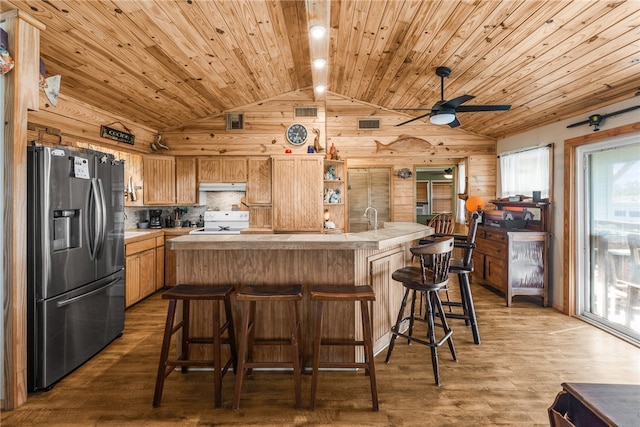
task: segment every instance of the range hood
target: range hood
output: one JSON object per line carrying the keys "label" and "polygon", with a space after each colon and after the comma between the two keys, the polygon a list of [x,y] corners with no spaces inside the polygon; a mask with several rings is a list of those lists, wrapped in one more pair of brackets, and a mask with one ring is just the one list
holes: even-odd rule
{"label": "range hood", "polygon": [[246,183],[199,183],[199,192],[220,192],[227,191],[246,192]]}

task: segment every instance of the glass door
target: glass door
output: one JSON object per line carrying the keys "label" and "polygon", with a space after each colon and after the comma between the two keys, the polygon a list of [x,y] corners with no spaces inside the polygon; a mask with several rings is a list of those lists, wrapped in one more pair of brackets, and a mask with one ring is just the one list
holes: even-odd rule
{"label": "glass door", "polygon": [[578,180],[577,212],[578,248],[582,248],[578,261],[578,315],[640,343],[640,266],[638,260],[638,242],[640,238],[640,145],[636,136],[585,145],[578,149],[578,170],[583,171]]}

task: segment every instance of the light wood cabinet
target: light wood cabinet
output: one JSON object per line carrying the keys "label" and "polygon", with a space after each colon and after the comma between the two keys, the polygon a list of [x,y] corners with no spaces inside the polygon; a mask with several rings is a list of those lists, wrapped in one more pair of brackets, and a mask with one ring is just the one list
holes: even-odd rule
{"label": "light wood cabinet", "polygon": [[128,244],[125,247],[125,306],[128,307],[136,303],[156,291],[157,270],[156,269],[156,237]]}
{"label": "light wood cabinet", "polygon": [[323,178],[324,186],[324,192],[323,196],[324,206],[324,211],[323,216],[326,223],[327,219],[335,224],[335,229],[324,228],[324,233],[333,232],[346,232],[348,227],[347,210],[346,208],[347,204],[346,177],[347,169],[345,161],[329,160],[324,160],[324,174]]}
{"label": "light wood cabinet", "polygon": [[156,237],[155,268],[156,274],[155,286],[155,290],[159,290],[165,286],[165,248],[164,244],[165,240],[164,236],[159,236],[161,237]]}
{"label": "light wood cabinet", "polygon": [[273,231],[278,232],[322,232],[323,226],[323,157],[311,154],[299,156],[294,155],[276,156],[272,157],[272,213]]}
{"label": "light wood cabinet", "polygon": [[271,158],[249,158],[247,166],[247,173],[248,177],[247,182],[247,203],[250,205],[270,205],[272,202],[272,187]]}
{"label": "light wood cabinet", "polygon": [[212,182],[247,183],[247,159],[243,157],[226,157],[221,156],[217,157],[198,158],[198,182]]}
{"label": "light wood cabinet", "polygon": [[176,197],[175,188],[175,158],[171,156],[155,156],[149,155],[144,157],[143,162],[144,186],[144,205],[171,205],[175,204]]}
{"label": "light wood cabinet", "polygon": [[197,188],[196,173],[197,169],[196,164],[196,158],[188,157],[175,157],[175,169],[176,205],[193,205],[197,203]]}

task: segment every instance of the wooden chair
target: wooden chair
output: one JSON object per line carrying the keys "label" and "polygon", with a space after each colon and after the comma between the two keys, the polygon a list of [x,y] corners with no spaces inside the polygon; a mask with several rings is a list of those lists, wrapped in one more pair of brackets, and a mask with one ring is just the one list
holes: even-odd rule
{"label": "wooden chair", "polygon": [[474,212],[471,217],[468,229],[467,236],[454,236],[455,240],[454,247],[464,249],[462,256],[452,258],[450,263],[449,272],[458,275],[458,279],[460,291],[461,301],[456,302],[448,301],[443,303],[444,306],[451,307],[458,307],[462,309],[462,313],[449,312],[445,314],[449,318],[460,319],[464,319],[466,324],[471,326],[473,336],[475,344],[481,344],[480,337],[471,290],[469,276],[474,270],[473,258],[472,257],[477,232],[478,224],[480,218],[479,214]]}
{"label": "wooden chair", "polygon": [[[392,335],[385,362],[388,364],[398,336],[407,338],[409,344],[416,342],[430,347],[434,375],[436,384],[440,386],[440,381],[437,348],[447,342],[454,361],[458,361],[452,339],[452,331],[448,324],[438,292],[449,282],[449,265],[454,246],[454,237],[441,237],[429,244],[411,248],[412,253],[420,257],[420,267],[411,266],[394,271],[392,275],[393,279],[402,283],[405,290],[395,325],[391,329]],[[415,305],[417,292],[426,294],[426,302],[427,312],[425,316],[415,316]],[[418,338],[413,335],[414,321],[427,323],[427,340]],[[442,327],[443,335],[440,339],[436,338],[435,327],[436,314],[441,322],[437,326]],[[412,296],[411,305],[409,317],[404,315],[410,292]],[[402,324],[408,321],[408,329],[405,334]]]}
{"label": "wooden chair", "polygon": [[428,225],[434,229],[434,237],[439,237],[453,234],[454,226],[455,225],[451,214],[447,213],[439,213],[432,217],[428,224]]}

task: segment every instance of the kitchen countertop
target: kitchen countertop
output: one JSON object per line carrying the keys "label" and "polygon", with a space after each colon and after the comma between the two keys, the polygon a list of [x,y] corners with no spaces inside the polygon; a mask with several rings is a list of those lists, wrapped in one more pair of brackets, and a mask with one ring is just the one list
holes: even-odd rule
{"label": "kitchen countertop", "polygon": [[177,237],[166,244],[168,248],[174,250],[230,250],[253,249],[300,250],[333,249],[337,250],[352,249],[371,249],[375,250],[388,248],[398,244],[427,237],[433,233],[433,228],[418,223],[408,222],[386,222],[377,230],[354,233],[332,234],[311,233],[301,234],[250,234],[228,235],[188,235]]}
{"label": "kitchen countertop", "polygon": [[172,228],[150,229],[151,228],[143,229],[135,229],[125,230],[125,244],[133,243],[151,238],[163,236],[181,236],[187,234],[191,231],[197,229],[192,227],[184,227],[180,228]]}

